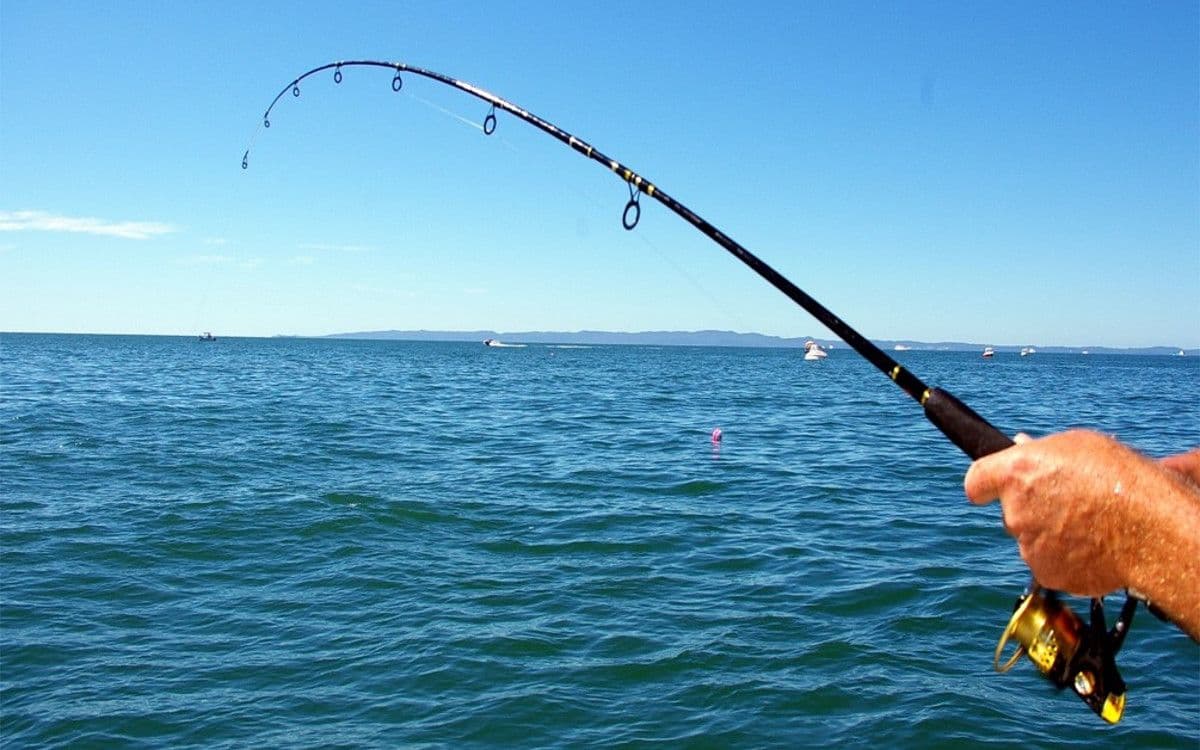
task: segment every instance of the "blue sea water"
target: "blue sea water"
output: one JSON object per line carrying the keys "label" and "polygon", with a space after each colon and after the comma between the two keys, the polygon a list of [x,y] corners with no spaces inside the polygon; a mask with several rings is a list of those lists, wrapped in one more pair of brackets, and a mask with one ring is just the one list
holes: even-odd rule
{"label": "blue sea water", "polygon": [[[1200,661],[1195,643],[1141,611],[1119,660],[1130,691],[1125,721],[1109,728],[1070,693],[1058,693],[1025,662],[1007,676],[991,671],[992,650],[1027,576],[994,506],[976,509],[961,494],[965,460],[888,380],[842,347],[821,363],[802,362],[797,350],[623,347],[494,349],[472,344],[280,339],[232,339],[6,334],[0,337],[0,741],[6,747],[948,747],[1196,747],[1200,740]],[[1200,364],[1193,358],[1047,355],[982,360],[976,353],[903,352],[903,363],[931,384],[946,387],[1007,432],[1041,433],[1078,425],[1104,429],[1156,456],[1200,444]],[[719,425],[726,439],[714,448],[708,434]]]}

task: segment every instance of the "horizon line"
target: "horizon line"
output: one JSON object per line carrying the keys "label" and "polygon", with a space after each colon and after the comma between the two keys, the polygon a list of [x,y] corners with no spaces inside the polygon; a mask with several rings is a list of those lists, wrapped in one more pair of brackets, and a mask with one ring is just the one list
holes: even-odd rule
{"label": "horizon line", "polygon": [[[365,340],[415,340],[404,335],[422,336],[424,340],[457,343],[468,341],[481,334],[494,334],[494,336],[526,337],[539,335],[560,336],[582,335],[624,337],[671,336],[691,337],[718,336],[773,340],[781,343],[776,347],[761,344],[750,346],[728,343],[713,344],[695,343],[675,344],[658,342],[654,345],[681,346],[704,346],[750,348],[794,348],[789,342],[802,342],[810,339],[827,347],[832,343],[853,350],[843,340],[835,336],[786,336],[723,329],[614,331],[601,329],[500,331],[489,329],[376,329],[316,334],[224,334],[218,338],[270,339],[275,338]],[[969,341],[947,340],[932,341],[908,338],[888,339],[867,339],[881,348],[901,346],[926,347],[912,350],[939,350],[932,347],[955,347],[959,350],[989,347],[994,349],[1019,351],[1024,348],[1079,351],[1092,350],[1123,351],[1170,350],[1200,353],[1200,346],[1181,346],[1173,344],[1159,344],[1124,346],[1105,344],[986,344]],[[145,333],[102,331],[48,331],[0,331],[0,335],[32,335],[139,336],[195,339],[200,333]],[[562,343],[527,340],[518,343]],[[431,338],[440,335],[457,337],[446,339]]]}

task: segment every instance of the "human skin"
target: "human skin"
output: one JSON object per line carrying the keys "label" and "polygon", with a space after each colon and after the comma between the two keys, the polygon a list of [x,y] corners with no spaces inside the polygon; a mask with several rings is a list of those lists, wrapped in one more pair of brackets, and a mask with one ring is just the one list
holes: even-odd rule
{"label": "human skin", "polygon": [[1017,541],[1021,555],[1039,583],[1047,587],[1094,598],[1125,587],[1155,605],[1192,638],[1200,641],[1200,449],[1156,462],[1107,435],[1080,429],[1035,439],[1020,435],[1015,446],[975,461],[966,474],[963,486],[970,501],[982,505],[1000,499],[1006,529]]}

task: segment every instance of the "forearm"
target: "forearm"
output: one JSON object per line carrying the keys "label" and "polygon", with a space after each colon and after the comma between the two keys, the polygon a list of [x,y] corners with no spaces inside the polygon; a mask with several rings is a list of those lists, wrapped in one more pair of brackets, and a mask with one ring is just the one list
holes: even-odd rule
{"label": "forearm", "polygon": [[1136,480],[1133,487],[1122,488],[1122,494],[1129,498],[1126,508],[1127,541],[1124,565],[1128,587],[1154,604],[1195,640],[1200,640],[1200,491],[1187,479],[1174,471],[1147,472]]}

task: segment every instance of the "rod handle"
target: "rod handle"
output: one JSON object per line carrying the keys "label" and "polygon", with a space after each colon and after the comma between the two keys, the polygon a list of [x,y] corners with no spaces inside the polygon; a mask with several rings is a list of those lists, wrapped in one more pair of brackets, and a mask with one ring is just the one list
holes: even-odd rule
{"label": "rod handle", "polygon": [[1013,441],[952,394],[939,388],[932,388],[923,403],[925,416],[948,438],[973,460],[999,451],[1014,445]]}

